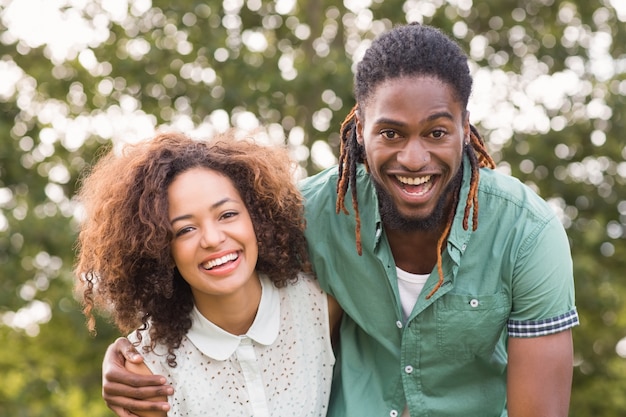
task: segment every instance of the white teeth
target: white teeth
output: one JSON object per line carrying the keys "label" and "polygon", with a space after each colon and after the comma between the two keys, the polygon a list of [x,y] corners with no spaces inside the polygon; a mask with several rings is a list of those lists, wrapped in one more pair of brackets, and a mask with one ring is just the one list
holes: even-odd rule
{"label": "white teeth", "polygon": [[423,184],[427,182],[431,179],[430,175],[427,176],[415,178],[411,177],[397,176],[396,177],[401,183],[409,185],[418,185]]}
{"label": "white teeth", "polygon": [[229,254],[228,254],[219,258],[209,261],[202,265],[203,268],[208,270],[214,268],[214,267],[222,265],[229,261],[232,261],[238,258],[238,254],[234,252]]}

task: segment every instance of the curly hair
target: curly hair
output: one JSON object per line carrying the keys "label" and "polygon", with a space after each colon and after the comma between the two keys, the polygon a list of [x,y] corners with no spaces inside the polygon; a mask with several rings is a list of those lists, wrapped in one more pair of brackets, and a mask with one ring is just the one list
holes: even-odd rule
{"label": "curly hair", "polygon": [[299,271],[309,271],[304,228],[303,202],[292,176],[292,162],[285,148],[261,146],[250,140],[237,140],[231,131],[208,141],[197,141],[176,133],[160,134],[152,140],[126,146],[119,155],[111,151],[102,157],[82,180],[77,196],[84,209],[85,218],[81,225],[77,241],[78,255],[75,267],[76,291],[81,296],[89,330],[95,331],[94,309],[107,311],[118,328],[123,332],[150,327],[151,349],[159,342],[168,346],[168,364],[176,366],[174,352],[191,326],[190,314],[193,304],[191,289],[175,267],[170,251],[173,233],[168,217],[167,188],[177,176],[192,168],[203,167],[216,171],[231,179],[249,211],[258,243],[259,253],[256,270],[267,275],[278,288],[296,281]]}
{"label": "curly hair", "polygon": [[[336,211],[348,214],[345,204],[345,197],[350,187],[356,222],[356,250],[361,256],[360,220],[356,184],[357,164],[362,163],[367,167],[365,148],[357,142],[356,122],[357,112],[359,117],[363,116],[362,109],[368,105],[368,101],[378,86],[386,80],[407,77],[425,76],[437,78],[451,87],[456,98],[465,110],[472,90],[472,80],[467,62],[467,57],[458,45],[436,28],[415,23],[397,27],[382,35],[373,42],[358,65],[355,77],[354,94],[357,103],[344,120],[340,129],[340,150],[337,187]],[[470,124],[470,142],[464,146],[464,152],[468,156],[471,167],[470,189],[466,201],[463,226],[467,231],[470,213],[473,206],[472,227],[475,231],[478,224],[478,206],[477,191],[480,167],[495,168],[495,163],[487,151],[483,140],[474,126]],[[445,229],[437,244],[437,263],[439,282],[427,297],[431,297],[443,282],[442,261],[441,256],[443,245],[451,228],[455,210],[448,217]],[[459,203],[458,188],[454,193],[454,208]]]}

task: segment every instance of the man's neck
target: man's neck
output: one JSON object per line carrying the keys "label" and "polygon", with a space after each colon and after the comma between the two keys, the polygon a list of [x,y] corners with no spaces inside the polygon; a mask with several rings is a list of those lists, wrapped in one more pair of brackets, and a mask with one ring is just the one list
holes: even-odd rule
{"label": "man's neck", "polygon": [[405,230],[389,227],[383,223],[388,241],[397,267],[414,274],[429,274],[435,266],[437,261],[437,245],[440,238],[444,232],[451,215],[451,211],[455,210],[452,199],[449,198],[443,209],[444,213],[439,224],[428,229],[423,229]]}
{"label": "man's neck", "polygon": [[414,274],[429,274],[436,264],[437,258],[437,246],[438,240],[443,232],[444,224],[441,229],[430,231],[412,231],[386,230],[386,235],[397,267]]}

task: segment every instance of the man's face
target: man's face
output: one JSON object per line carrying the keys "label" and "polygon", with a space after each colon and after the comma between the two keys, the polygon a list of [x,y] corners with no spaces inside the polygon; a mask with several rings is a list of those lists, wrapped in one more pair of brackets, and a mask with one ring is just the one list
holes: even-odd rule
{"label": "man's face", "polygon": [[429,230],[441,224],[453,185],[460,181],[460,170],[463,146],[469,141],[469,126],[468,115],[455,97],[449,85],[433,77],[416,76],[396,78],[385,81],[378,85],[365,103],[359,103],[361,113],[357,120],[357,139],[365,148],[370,173],[378,191],[383,219],[387,227],[395,228]]}

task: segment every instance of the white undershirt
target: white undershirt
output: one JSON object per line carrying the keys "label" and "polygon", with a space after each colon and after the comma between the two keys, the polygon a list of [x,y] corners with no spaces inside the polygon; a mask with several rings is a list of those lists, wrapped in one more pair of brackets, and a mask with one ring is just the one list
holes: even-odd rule
{"label": "white undershirt", "polygon": [[[411,313],[418,298],[430,274],[413,274],[396,267],[396,273],[397,271],[399,293],[402,306],[404,321],[408,318]],[[409,412],[406,406],[401,416],[402,417],[410,417]]]}
{"label": "white undershirt", "polygon": [[430,274],[413,274],[396,267],[399,293],[403,311],[404,321],[408,318],[411,313],[416,302]]}

